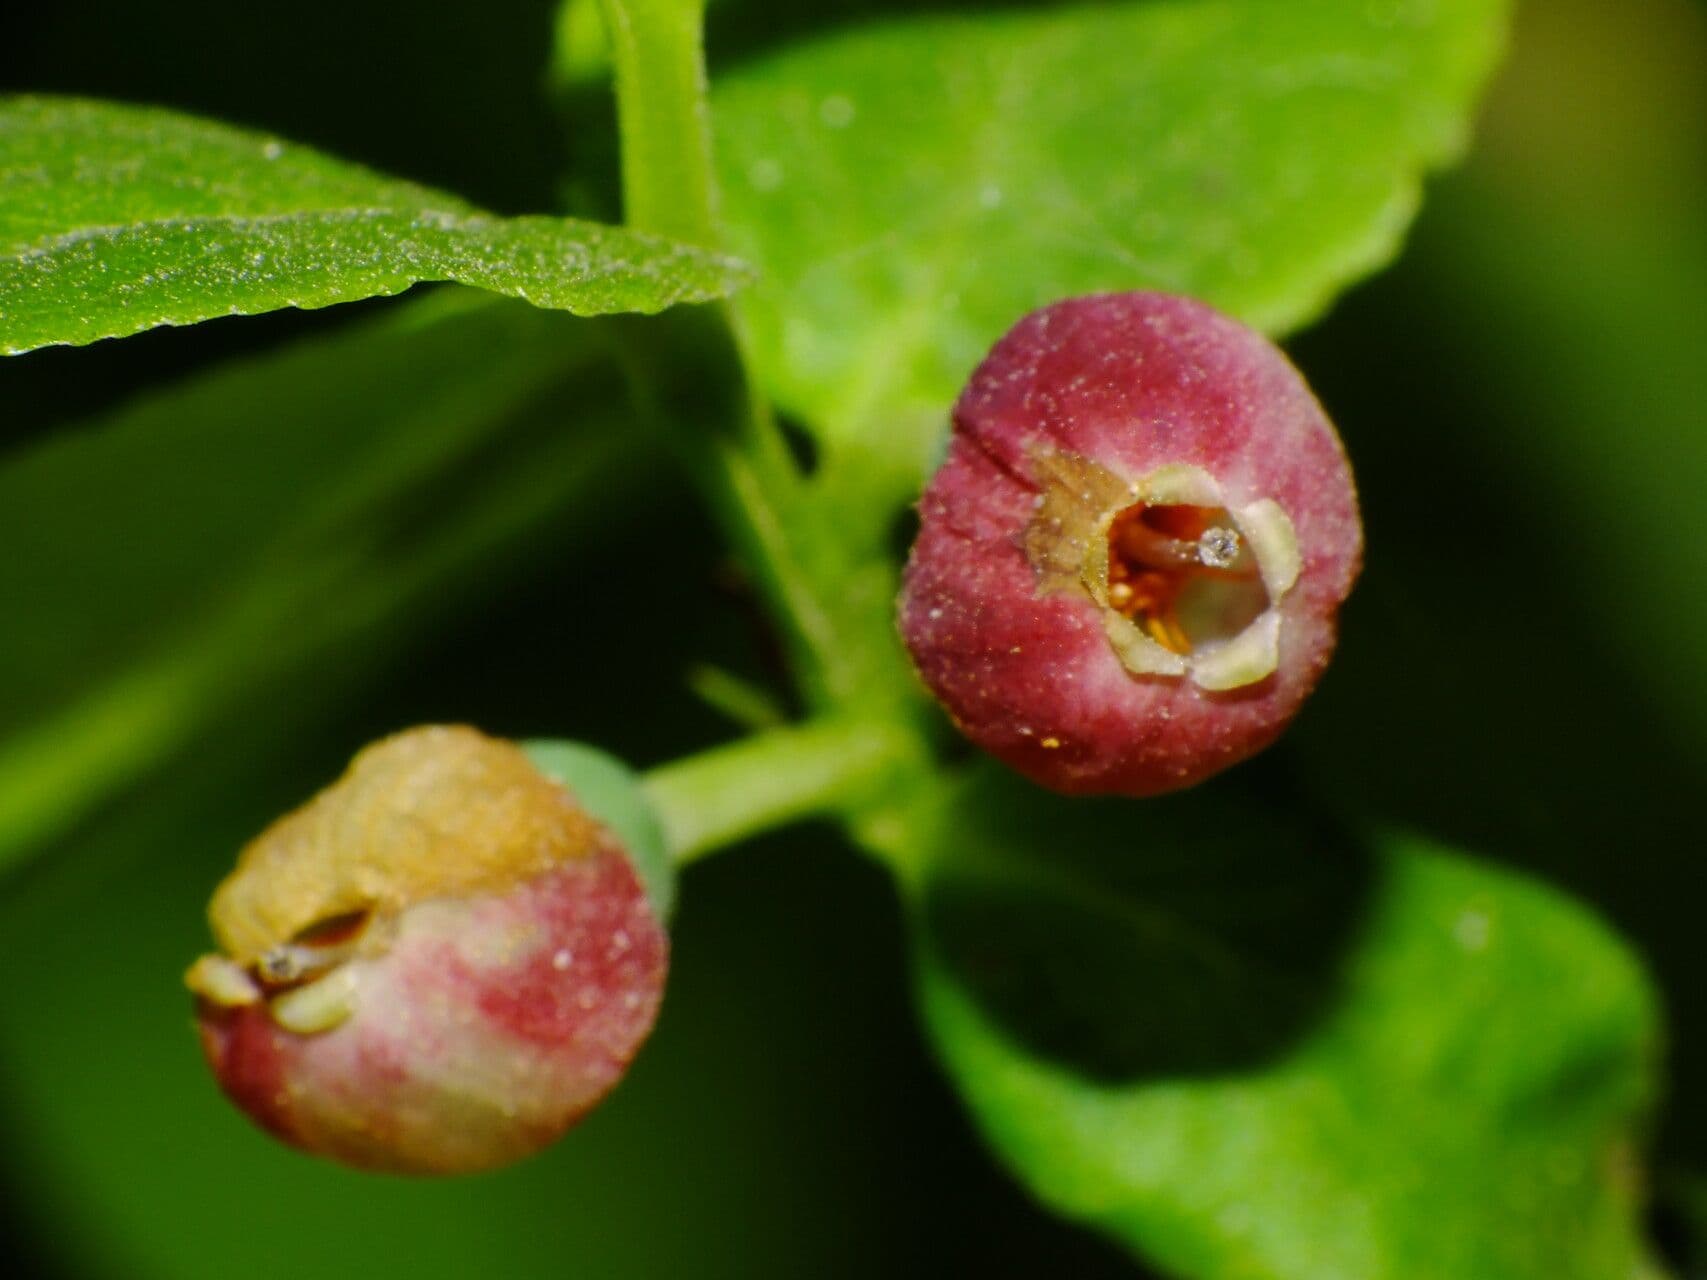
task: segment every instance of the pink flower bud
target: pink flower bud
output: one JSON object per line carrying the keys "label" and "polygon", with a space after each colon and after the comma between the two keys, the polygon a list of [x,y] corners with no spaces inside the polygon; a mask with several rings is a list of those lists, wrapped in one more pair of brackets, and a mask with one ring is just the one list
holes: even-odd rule
{"label": "pink flower bud", "polygon": [[1361,532],[1354,487],[1339,440],[1299,373],[1267,339],[1199,302],[1150,292],[1069,299],[1026,316],[996,344],[957,403],[948,455],[922,496],[920,531],[907,568],[900,606],[900,628],[923,678],[970,739],[1038,782],[1063,792],[1147,795],[1191,785],[1265,747],[1282,731],[1318,679],[1334,648],[1337,612],[1361,566]]}
{"label": "pink flower bud", "polygon": [[364,749],[338,782],[253,840],[213,897],[209,917],[222,951],[200,958],[189,972],[204,1050],[222,1089],[260,1125],[292,1144],[358,1167],[421,1174],[459,1173],[499,1166],[546,1146],[589,1110],[618,1081],[654,1022],[667,968],[667,937],[622,846],[516,746],[459,726],[412,729]]}

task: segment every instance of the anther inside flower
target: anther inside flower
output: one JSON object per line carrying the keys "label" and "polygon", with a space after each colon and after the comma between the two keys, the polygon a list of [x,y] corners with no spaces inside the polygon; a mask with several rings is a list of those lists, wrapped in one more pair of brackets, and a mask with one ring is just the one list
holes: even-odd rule
{"label": "anther inside flower", "polygon": [[362,1167],[420,1173],[464,1172],[509,1162],[554,1140],[614,1085],[652,1025],[662,991],[668,941],[628,858],[614,837],[514,745],[460,727],[432,727],[400,733],[361,752],[342,779],[252,842],[214,896],[209,917],[222,950],[198,959],[185,977],[196,997],[204,1050],[225,1092],[263,1127],[298,1146]]}
{"label": "anther inside flower", "polygon": [[1229,510],[1214,478],[1199,467],[1175,464],[1129,481],[1086,457],[1041,449],[1033,455],[1033,469],[1040,486],[1035,513],[1024,532],[1023,545],[1041,592],[1078,593],[1099,606],[1105,636],[1126,669],[1137,676],[1189,677],[1203,689],[1224,690],[1255,683],[1273,673],[1279,661],[1280,602],[1296,581],[1300,566],[1295,533],[1283,509],[1270,498]]}
{"label": "anther inside flower", "polygon": [[1146,795],[1190,785],[1268,745],[1294,715],[1323,670],[1334,647],[1337,611],[1357,575],[1362,545],[1355,493],[1338,437],[1296,370],[1266,338],[1197,301],[1151,292],[1069,299],[1026,316],[990,351],[957,403],[947,455],[922,497],[920,531],[907,567],[899,612],[901,630],[921,676],[968,738],[1036,780],[1064,792]]}

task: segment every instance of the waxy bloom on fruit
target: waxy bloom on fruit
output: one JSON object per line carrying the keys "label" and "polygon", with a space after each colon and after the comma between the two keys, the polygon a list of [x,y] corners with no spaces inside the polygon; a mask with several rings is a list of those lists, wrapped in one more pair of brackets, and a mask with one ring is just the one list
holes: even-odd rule
{"label": "waxy bloom on fruit", "polygon": [[1353,483],[1338,437],[1296,370],[1267,339],[1199,302],[1163,294],[1129,293],[1066,300],[1025,317],[990,352],[957,404],[948,454],[920,501],[921,528],[906,571],[899,623],[921,675],[970,739],[1040,783],[1064,792],[1148,795],[1189,785],[1262,749],[1281,732],[1316,682],[1334,649],[1337,611],[1359,571],[1361,532]]}
{"label": "waxy bloom on fruit", "polygon": [[209,915],[221,952],[200,958],[189,972],[204,1050],[223,1090],[259,1124],[290,1143],[359,1167],[410,1173],[455,1173],[497,1167],[556,1139],[615,1084],[653,1025],[668,961],[666,934],[622,845],[517,746],[459,726],[411,729],[366,748],[335,784],[253,840],[213,897]]}

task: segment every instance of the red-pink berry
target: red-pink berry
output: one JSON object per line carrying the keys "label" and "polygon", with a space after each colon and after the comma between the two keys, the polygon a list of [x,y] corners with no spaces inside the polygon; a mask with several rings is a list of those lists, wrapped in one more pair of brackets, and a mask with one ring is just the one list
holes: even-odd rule
{"label": "red-pink berry", "polygon": [[921,675],[969,738],[1036,781],[1063,792],[1149,795],[1190,785],[1264,748],[1282,731],[1318,680],[1335,646],[1337,612],[1361,566],[1361,529],[1352,477],[1336,433],[1298,372],[1269,340],[1200,302],[1153,292],[1069,299],[1028,315],[994,346],[957,403],[947,457],[923,494],[919,535],[906,569],[900,626]]}
{"label": "red-pink berry", "polygon": [[553,1142],[615,1085],[652,1026],[662,996],[668,938],[619,842],[514,745],[459,727],[428,727],[387,738],[360,753],[339,781],[251,842],[209,906],[221,951],[198,960],[189,972],[205,1054],[224,1091],[263,1128],[307,1150],[364,1168],[422,1174],[462,1173],[506,1164]]}

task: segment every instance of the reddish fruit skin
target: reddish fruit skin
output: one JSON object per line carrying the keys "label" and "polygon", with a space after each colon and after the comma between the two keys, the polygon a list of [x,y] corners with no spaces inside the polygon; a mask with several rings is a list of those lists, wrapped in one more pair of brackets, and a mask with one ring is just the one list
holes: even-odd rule
{"label": "reddish fruit skin", "polygon": [[668,960],[668,938],[630,858],[616,837],[513,744],[456,725],[408,730],[366,748],[338,781],[250,842],[215,895],[209,918],[223,949],[196,962],[189,972],[203,1051],[223,1091],[264,1129],[298,1147],[361,1168],[411,1174],[462,1174],[506,1165],[551,1143],[592,1108],[618,1081],[651,1029],[661,1001]]}
{"label": "reddish fruit skin", "polygon": [[[990,351],[957,404],[947,456],[920,500],[921,528],[906,570],[899,610],[901,631],[922,677],[971,740],[1039,783],[1064,793],[1149,795],[1189,786],[1257,752],[1277,737],[1316,683],[1335,646],[1337,612],[1361,566],[1361,529],[1354,486],[1338,437],[1297,371],[1267,339],[1200,302],[1156,293],[1125,293],[1069,299],[1026,316]],[[1078,455],[1131,479],[1176,462],[1201,468],[1218,482],[1230,508],[1272,498],[1290,516],[1303,562],[1296,584],[1281,597],[1279,663],[1270,676],[1242,688],[1211,693],[1180,677],[1133,676],[1104,635],[1100,607],[1088,597],[1041,593],[1020,539],[1040,500],[1034,469],[1039,448]]]}
{"label": "reddish fruit skin", "polygon": [[409,1173],[459,1173],[502,1165],[551,1143],[596,1104],[620,1078],[655,1019],[664,980],[667,945],[635,874],[622,854],[608,850],[561,866],[504,893],[421,903],[404,912],[393,947],[374,960],[357,960],[357,1012],[328,1032],[300,1035],[276,1025],[263,1002],[231,1008],[200,1001],[198,1015],[204,1052],[224,1092],[262,1127],[289,1142],[359,1167]]}

